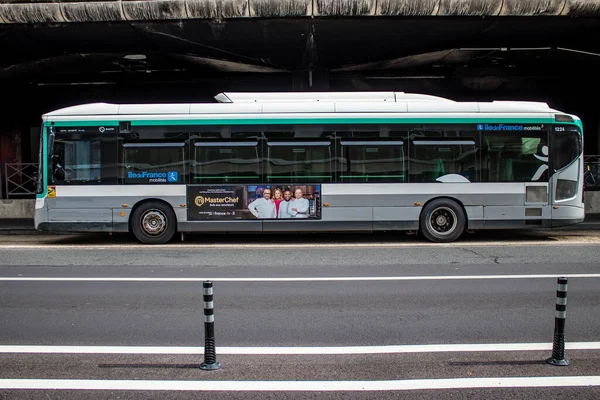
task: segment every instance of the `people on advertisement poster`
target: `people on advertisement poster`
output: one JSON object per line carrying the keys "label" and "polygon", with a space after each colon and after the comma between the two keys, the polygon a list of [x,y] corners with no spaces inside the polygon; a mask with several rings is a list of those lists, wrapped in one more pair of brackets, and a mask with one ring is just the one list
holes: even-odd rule
{"label": "people on advertisement poster", "polygon": [[259,186],[256,186],[254,190],[248,190],[248,199],[249,203],[254,201],[263,197],[263,193],[262,192],[263,188]]}
{"label": "people on advertisement poster", "polygon": [[277,188],[275,188],[273,192],[273,197],[272,201],[273,201],[276,207],[276,218],[279,214],[280,204],[283,200],[283,195],[281,189]]}
{"label": "people on advertisement poster", "polygon": [[280,203],[277,218],[282,219],[286,219],[293,218],[293,216],[290,212],[290,208],[292,201],[292,195],[290,190],[285,190],[283,197],[284,197],[282,202]]}
{"label": "people on advertisement poster", "polygon": [[290,213],[292,216],[292,218],[308,218],[309,206],[309,201],[303,197],[303,193],[301,189],[297,188],[294,193],[294,197],[295,197],[290,206]]}
{"label": "people on advertisement poster", "polygon": [[276,218],[276,207],[274,203],[271,198],[271,189],[265,188],[262,193],[263,197],[255,200],[247,206],[249,210],[256,218]]}
{"label": "people on advertisement poster", "polygon": [[190,185],[187,192],[190,206],[188,213],[188,219],[192,221],[226,219],[279,219],[283,220],[300,219],[321,219],[320,185],[280,185],[262,184],[260,185]]}

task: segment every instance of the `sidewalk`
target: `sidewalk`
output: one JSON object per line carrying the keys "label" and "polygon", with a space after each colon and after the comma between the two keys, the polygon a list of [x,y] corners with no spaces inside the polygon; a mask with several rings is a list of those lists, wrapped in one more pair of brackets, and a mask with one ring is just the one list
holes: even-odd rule
{"label": "sidewalk", "polygon": [[0,219],[0,235],[24,235],[41,234],[42,232],[35,230],[34,225],[33,219],[25,219],[22,218],[18,219]]}
{"label": "sidewalk", "polygon": [[583,222],[578,224],[564,227],[555,229],[559,230],[596,230],[600,230],[600,214],[586,214],[585,218]]}
{"label": "sidewalk", "polygon": [[[34,229],[34,223],[32,219],[0,219],[0,235],[26,235],[45,234],[41,232]],[[555,229],[557,230],[600,230],[600,214],[587,214],[583,223],[573,225]]]}

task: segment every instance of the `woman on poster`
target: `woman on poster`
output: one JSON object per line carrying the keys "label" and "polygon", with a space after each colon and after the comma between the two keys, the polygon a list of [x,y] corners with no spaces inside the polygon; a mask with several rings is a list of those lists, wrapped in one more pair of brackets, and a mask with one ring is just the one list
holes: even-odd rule
{"label": "woman on poster", "polygon": [[275,205],[276,209],[276,218],[279,218],[280,206],[280,204],[283,200],[283,196],[282,191],[278,188],[276,188],[273,193],[273,198],[272,200]]}

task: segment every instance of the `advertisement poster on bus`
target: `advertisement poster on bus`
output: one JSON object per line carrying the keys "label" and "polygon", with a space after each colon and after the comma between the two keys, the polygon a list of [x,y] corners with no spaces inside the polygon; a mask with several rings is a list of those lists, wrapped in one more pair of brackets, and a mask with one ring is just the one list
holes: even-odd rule
{"label": "advertisement poster on bus", "polygon": [[320,185],[297,185],[271,184],[269,185],[190,185],[187,190],[188,208],[188,220],[192,221],[209,220],[216,220],[297,219],[321,219]]}

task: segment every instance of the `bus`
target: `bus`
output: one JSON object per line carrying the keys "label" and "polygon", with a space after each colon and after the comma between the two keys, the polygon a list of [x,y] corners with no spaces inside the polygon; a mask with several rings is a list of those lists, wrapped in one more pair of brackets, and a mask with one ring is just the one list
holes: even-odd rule
{"label": "bus", "polygon": [[212,103],[170,104],[116,104],[98,103],[73,106],[43,114],[35,221],[37,230],[55,232],[129,232],[143,244],[165,244],[181,233],[200,233],[333,232],[412,231],[433,242],[453,242],[464,233],[487,229],[552,228],[578,223],[584,220],[583,185],[583,127],[579,117],[553,109],[545,103],[516,101],[464,102],[428,95],[397,92],[318,92],[312,93],[219,93]]}

